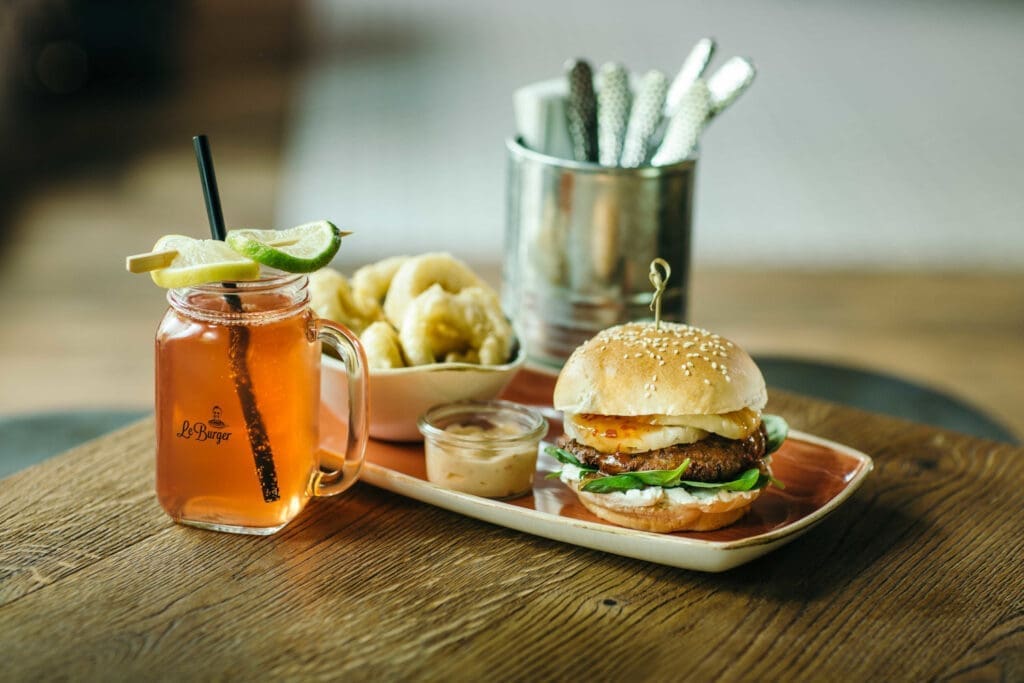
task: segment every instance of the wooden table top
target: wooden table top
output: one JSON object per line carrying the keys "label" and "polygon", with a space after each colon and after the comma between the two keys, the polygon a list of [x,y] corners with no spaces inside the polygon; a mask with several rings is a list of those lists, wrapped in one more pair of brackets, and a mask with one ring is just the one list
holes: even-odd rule
{"label": "wooden table top", "polygon": [[768,408],[786,417],[793,427],[850,445],[873,456],[876,469],[851,499],[807,535],[760,559],[720,575],[691,572],[575,547],[466,518],[359,483],[342,497],[314,501],[278,535],[265,538],[220,534],[174,525],[155,501],[153,424],[150,418],[0,482],[0,679],[208,678],[507,679],[758,679],[918,680],[950,676],[1009,680],[1024,677],[1024,496],[1024,450],[884,417],[776,391]]}

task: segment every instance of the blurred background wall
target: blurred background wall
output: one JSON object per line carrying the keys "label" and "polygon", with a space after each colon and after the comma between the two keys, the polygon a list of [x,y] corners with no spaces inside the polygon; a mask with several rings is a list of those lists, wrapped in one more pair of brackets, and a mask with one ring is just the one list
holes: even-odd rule
{"label": "blurred background wall", "polygon": [[1024,265],[1024,145],[1019,113],[1024,110],[1024,3],[993,0],[970,2],[710,2],[638,0],[629,3],[467,0],[291,0],[279,3],[10,0],[0,10],[0,171],[6,196],[76,167],[106,170],[124,156],[166,145],[187,155],[187,137],[201,128],[226,129],[220,140],[243,147],[274,146],[280,161],[270,215],[241,212],[231,218],[287,226],[325,215],[367,236],[351,240],[344,257],[358,263],[391,253],[397,240],[409,251],[448,247],[475,261],[497,257],[503,232],[504,138],[514,134],[511,92],[526,83],[557,76],[566,57],[621,61],[636,71],[658,68],[673,74],[696,39],[711,34],[720,44],[715,66],[734,53],[751,57],[760,69],[755,86],[705,133],[697,192],[696,257],[702,263],[1018,269]]}
{"label": "blurred background wall", "polygon": [[910,1],[807,2],[750,0],[724,3],[646,0],[619,2],[524,0],[517,2],[438,0],[312,0],[306,32],[315,56],[299,81],[287,143],[278,221],[289,225],[313,214],[336,216],[374,237],[351,242],[353,258],[381,256],[398,239],[409,251],[449,246],[479,259],[493,256],[502,236],[504,164],[502,139],[513,134],[512,91],[521,85],[559,75],[567,57],[586,57],[596,65],[614,59],[641,73],[655,67],[673,75],[695,41],[706,34],[718,38],[719,50],[712,68],[734,54],[752,57],[760,72],[752,89],[705,132],[697,191],[696,250],[697,262],[830,266],[1019,268],[1024,265],[1024,142],[1020,112],[1024,110],[1024,3],[988,0],[967,3]]}

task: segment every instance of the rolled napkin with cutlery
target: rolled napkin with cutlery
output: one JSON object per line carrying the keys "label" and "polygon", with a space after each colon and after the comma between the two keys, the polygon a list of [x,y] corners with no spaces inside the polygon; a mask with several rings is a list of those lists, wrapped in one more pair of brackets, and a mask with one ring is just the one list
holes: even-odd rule
{"label": "rolled napkin with cutlery", "polygon": [[591,66],[584,60],[572,60],[567,65],[569,88],[566,109],[569,135],[575,161],[597,162],[598,158],[597,117],[597,104]]}
{"label": "rolled napkin with cutlery", "polygon": [[710,91],[707,84],[701,79],[697,79],[683,95],[675,106],[674,114],[670,120],[663,139],[651,162],[655,166],[663,166],[683,160],[695,151],[700,134],[711,113],[712,108]]}
{"label": "rolled napkin with cutlery", "polygon": [[710,117],[716,116],[733,103],[752,83],[756,74],[756,69],[751,61],[742,57],[732,57],[708,79],[708,86],[711,96],[711,108]]}
{"label": "rolled napkin with cutlery", "polygon": [[662,71],[650,70],[638,79],[633,79],[624,65],[610,62],[602,66],[596,79],[588,60],[574,59],[566,63],[564,77],[525,86],[515,92],[515,115],[519,138],[526,148],[557,158],[612,167],[633,168],[673,164],[695,153],[703,129],[749,88],[757,72],[751,60],[733,56],[710,76],[704,77],[717,47],[715,40],[709,37],[700,39],[689,52],[671,83]]}
{"label": "rolled napkin with cutlery", "polygon": [[664,103],[668,88],[668,81],[664,73],[656,70],[650,70],[641,79],[631,112],[619,165],[625,167],[638,167],[645,164],[663,118]]}
{"label": "rolled napkin with cutlery", "polygon": [[598,112],[598,127],[599,161],[603,166],[618,166],[623,147],[632,104],[632,93],[629,82],[629,73],[623,65],[616,63],[607,63],[600,69],[600,87],[597,94]]}
{"label": "rolled napkin with cutlery", "polygon": [[671,119],[676,112],[683,98],[694,83],[704,74],[716,48],[716,44],[713,38],[704,38],[699,40],[684,61],[677,75],[673,80],[666,97],[665,116]]}
{"label": "rolled napkin with cutlery", "polygon": [[595,76],[588,60],[579,58],[566,61],[563,77],[525,86],[515,91],[515,116],[519,139],[530,150],[556,158],[611,167],[635,168],[673,164],[695,153],[701,132],[752,84],[757,73],[753,61],[744,57],[731,57],[710,76],[705,76],[718,45],[713,38],[702,38],[693,45],[671,83],[663,72],[651,69],[640,78],[632,77],[628,69],[618,62],[606,62]]}

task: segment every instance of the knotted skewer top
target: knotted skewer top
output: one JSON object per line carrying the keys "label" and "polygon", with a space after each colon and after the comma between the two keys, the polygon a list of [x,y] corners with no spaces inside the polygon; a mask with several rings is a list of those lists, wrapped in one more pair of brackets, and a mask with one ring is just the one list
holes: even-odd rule
{"label": "knotted skewer top", "polygon": [[651,301],[650,308],[654,313],[655,328],[660,330],[661,314],[661,301],[671,274],[671,268],[667,261],[659,257],[652,260],[649,273],[649,280],[655,289]]}

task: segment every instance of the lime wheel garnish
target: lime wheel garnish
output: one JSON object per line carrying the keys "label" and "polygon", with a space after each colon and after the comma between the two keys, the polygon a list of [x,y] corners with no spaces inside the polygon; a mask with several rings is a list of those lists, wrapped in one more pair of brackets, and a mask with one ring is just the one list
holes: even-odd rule
{"label": "lime wheel garnish", "polygon": [[318,221],[283,230],[235,229],[227,233],[226,244],[240,254],[268,267],[291,273],[306,273],[314,271],[327,265],[338,251],[344,233],[329,221]]}

